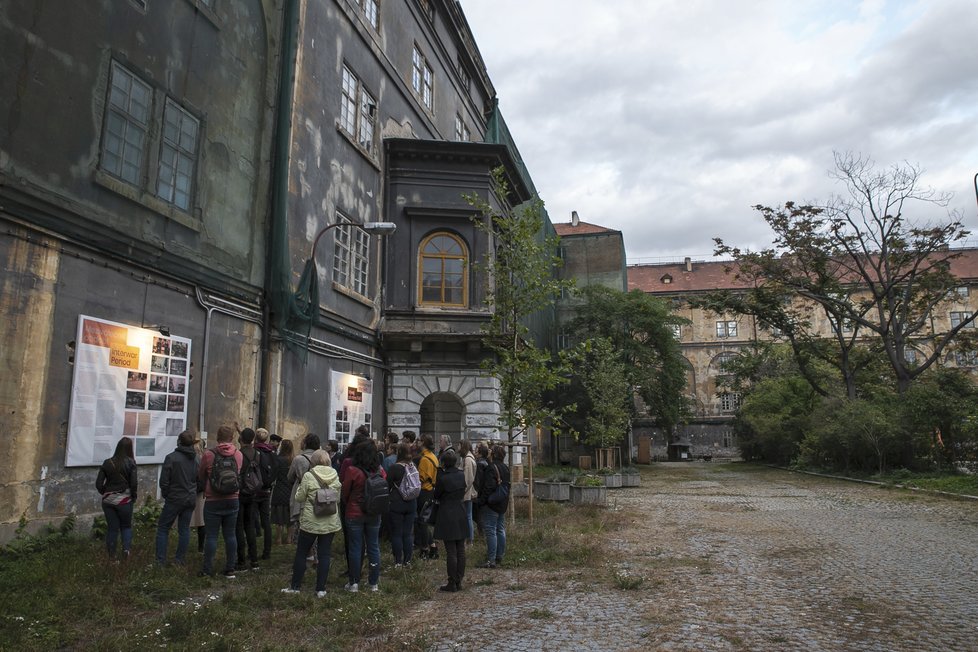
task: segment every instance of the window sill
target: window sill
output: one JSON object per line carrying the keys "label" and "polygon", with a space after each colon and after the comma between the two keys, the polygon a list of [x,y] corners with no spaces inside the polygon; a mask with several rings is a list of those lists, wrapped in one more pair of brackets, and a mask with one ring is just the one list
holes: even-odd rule
{"label": "window sill", "polygon": [[335,125],[336,130],[349,144],[379,172],[382,170],[379,163],[375,156],[368,150],[358,143],[354,137],[350,135],[347,131],[340,126],[339,121]]}
{"label": "window sill", "polygon": [[111,191],[129,199],[185,227],[197,232],[202,231],[202,225],[199,217],[187,213],[179,209],[151,194],[142,190],[103,171],[96,169],[94,177],[94,181],[99,185]]}
{"label": "window sill", "polygon": [[345,286],[344,286],[334,281],[332,283],[332,287],[335,291],[368,307],[374,307],[374,302],[369,298],[356,292]]}

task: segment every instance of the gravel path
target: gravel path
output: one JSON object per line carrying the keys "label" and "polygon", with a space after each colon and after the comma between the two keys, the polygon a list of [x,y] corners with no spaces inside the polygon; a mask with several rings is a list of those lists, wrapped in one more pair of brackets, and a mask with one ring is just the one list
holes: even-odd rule
{"label": "gravel path", "polygon": [[[453,650],[675,650],[978,651],[978,504],[753,467],[688,463],[656,465],[643,473],[643,487],[609,491],[609,501],[626,522],[608,543],[623,561],[567,572],[526,571],[512,568],[469,571],[467,590],[457,594],[440,594],[406,622],[435,622],[426,631],[434,652]],[[478,586],[479,581],[491,577],[492,585]]]}

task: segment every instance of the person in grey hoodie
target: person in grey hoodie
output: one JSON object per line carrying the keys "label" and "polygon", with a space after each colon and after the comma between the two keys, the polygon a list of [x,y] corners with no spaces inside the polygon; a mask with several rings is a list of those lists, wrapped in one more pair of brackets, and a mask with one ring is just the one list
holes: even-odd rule
{"label": "person in grey hoodie", "polygon": [[156,543],[156,563],[163,566],[166,562],[169,532],[174,522],[177,522],[178,542],[174,562],[183,565],[190,538],[190,523],[196,502],[197,480],[199,461],[194,445],[197,440],[195,431],[185,430],[178,436],[176,449],[165,457],[159,480],[159,484],[164,504],[158,523]]}

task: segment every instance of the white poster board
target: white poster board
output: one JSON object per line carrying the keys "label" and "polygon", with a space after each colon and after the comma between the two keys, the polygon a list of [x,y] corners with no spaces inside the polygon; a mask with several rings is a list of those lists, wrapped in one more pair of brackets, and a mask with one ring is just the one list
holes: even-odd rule
{"label": "white poster board", "polygon": [[178,434],[186,428],[191,340],[175,336],[163,336],[159,332],[86,316],[80,314],[77,334],[66,452],[66,467],[99,465],[113,454],[120,436],[133,437],[136,462],[140,464],[161,463],[166,454],[175,449]]}
{"label": "white poster board", "polygon": [[358,427],[365,424],[371,429],[372,381],[357,375],[341,372],[331,371],[330,384],[329,421],[329,439],[335,439],[340,445],[341,449],[352,441],[352,437]]}

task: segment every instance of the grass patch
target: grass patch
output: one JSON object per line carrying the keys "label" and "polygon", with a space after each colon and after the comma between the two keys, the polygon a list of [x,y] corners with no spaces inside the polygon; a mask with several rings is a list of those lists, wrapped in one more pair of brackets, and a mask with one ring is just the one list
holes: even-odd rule
{"label": "grass patch", "polygon": [[547,609],[543,609],[535,608],[530,610],[527,614],[529,618],[539,620],[551,619],[554,618],[554,613]]}

